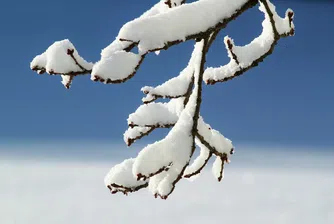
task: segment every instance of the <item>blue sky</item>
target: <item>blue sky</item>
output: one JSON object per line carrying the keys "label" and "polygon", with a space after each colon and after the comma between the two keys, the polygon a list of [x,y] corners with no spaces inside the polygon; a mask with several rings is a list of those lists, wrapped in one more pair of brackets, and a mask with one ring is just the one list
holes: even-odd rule
{"label": "blue sky", "polygon": [[[157,56],[152,54],[148,57],[135,77],[123,85],[106,85],[91,82],[88,77],[77,78],[68,92],[61,84],[60,77],[40,76],[29,70],[29,64],[35,55],[42,53],[54,41],[69,38],[84,58],[94,62],[99,59],[101,50],[113,40],[124,23],[138,16],[157,1],[151,0],[140,1],[136,0],[113,1],[107,0],[84,1],[72,0],[45,1],[33,0],[29,1],[4,1],[0,9],[0,50],[1,79],[0,86],[0,142],[18,141],[81,140],[120,142],[126,129],[126,119],[141,103],[142,94],[140,88],[146,85],[155,86],[176,75],[186,64],[190,56],[193,43],[189,42],[173,47]],[[259,66],[240,77],[227,83],[205,86],[202,113],[206,121],[236,143],[254,143],[287,144],[313,146],[334,146],[334,123],[333,86],[334,80],[332,68],[334,47],[332,43],[334,38],[334,5],[327,1],[284,1],[276,0],[276,6],[281,15],[290,7],[295,11],[296,36],[281,40],[274,53]],[[229,25],[216,40],[208,56],[207,66],[216,66],[226,63],[228,59],[222,39],[226,35],[232,36],[237,44],[245,44],[249,42],[261,32],[262,14],[254,7]],[[155,133],[150,139],[161,137],[163,133]]]}

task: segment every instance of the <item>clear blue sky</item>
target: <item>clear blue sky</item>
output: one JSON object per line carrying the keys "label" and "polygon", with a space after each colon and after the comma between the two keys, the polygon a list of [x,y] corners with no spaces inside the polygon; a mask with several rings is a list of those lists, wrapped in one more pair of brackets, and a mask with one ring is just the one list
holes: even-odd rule
{"label": "clear blue sky", "polygon": [[[157,1],[151,0],[125,0],[121,1],[105,0],[84,1],[80,0],[61,0],[53,1],[31,0],[29,1],[3,1],[0,10],[0,56],[1,73],[0,92],[0,141],[5,142],[11,140],[25,141],[56,140],[99,140],[120,142],[126,129],[126,119],[141,103],[142,94],[140,88],[146,85],[155,86],[176,75],[186,64],[190,56],[193,43],[181,44],[161,53],[160,56],[150,55],[134,78],[123,85],[106,85],[91,82],[88,77],[77,78],[68,92],[61,84],[60,77],[40,76],[29,70],[29,64],[34,56],[41,53],[53,42],[67,38],[71,40],[84,58],[93,62],[99,59],[101,50],[113,40],[122,24],[138,16]],[[334,5],[327,1],[290,1],[276,0],[276,6],[282,16],[288,6],[295,11],[296,36],[281,40],[274,53],[259,66],[241,77],[226,83],[213,86],[205,86],[202,112],[207,122],[237,143],[242,142],[305,145],[315,146],[320,145],[334,147],[334,106],[333,102],[334,94],[333,54],[334,50]],[[208,57],[208,66],[220,65],[228,61],[223,43],[223,36],[227,34],[235,39],[236,44],[245,44],[261,32],[262,15],[255,7],[228,26],[217,39]]]}

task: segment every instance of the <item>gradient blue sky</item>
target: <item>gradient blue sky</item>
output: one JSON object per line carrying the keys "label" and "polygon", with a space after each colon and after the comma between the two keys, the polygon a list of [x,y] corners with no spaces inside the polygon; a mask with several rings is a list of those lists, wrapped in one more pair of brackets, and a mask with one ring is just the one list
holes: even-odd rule
{"label": "gradient blue sky", "polygon": [[[68,92],[61,84],[60,77],[40,76],[29,70],[29,64],[35,55],[42,53],[54,41],[69,38],[84,58],[93,62],[99,59],[100,51],[113,40],[122,24],[138,16],[157,1],[153,0],[140,1],[136,0],[115,1],[111,0],[79,1],[60,0],[54,1],[32,0],[28,1],[3,1],[0,10],[0,50],[1,81],[0,86],[0,142],[16,141],[67,140],[100,140],[114,142],[120,142],[126,129],[126,119],[141,103],[142,94],[140,88],[146,85],[155,86],[176,75],[186,64],[191,53],[193,42],[181,44],[163,52],[159,56],[150,55],[134,78],[123,85],[106,85],[91,82],[88,77],[77,78]],[[334,5],[327,1],[286,1],[278,0],[274,2],[282,16],[289,6],[295,11],[296,36],[281,40],[274,53],[259,66],[241,77],[227,83],[205,86],[202,113],[206,121],[236,143],[255,143],[288,144],[307,146],[334,146],[334,119],[333,90],[334,78],[333,73]],[[261,33],[261,23],[263,15],[254,7],[227,27],[216,40],[208,57],[208,66],[216,66],[226,63],[228,60],[222,39],[226,35],[232,36],[237,44],[245,44]],[[150,138],[161,137],[161,133]]]}

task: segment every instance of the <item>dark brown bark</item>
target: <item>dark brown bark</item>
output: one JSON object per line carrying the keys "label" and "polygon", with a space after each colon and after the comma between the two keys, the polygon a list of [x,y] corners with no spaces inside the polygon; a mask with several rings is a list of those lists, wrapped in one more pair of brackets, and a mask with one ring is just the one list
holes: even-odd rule
{"label": "dark brown bark", "polygon": [[132,193],[140,190],[147,187],[148,185],[148,183],[147,183],[140,185],[136,186],[128,187],[121,185],[119,185],[114,183],[107,186],[111,193],[114,194],[118,193],[119,192],[123,193],[124,195],[128,195],[128,193]]}
{"label": "dark brown bark", "polygon": [[151,132],[155,130],[154,126],[153,128],[152,126],[148,131],[144,132],[141,132],[140,135],[135,138],[128,138],[126,144],[128,145],[126,146],[131,146],[133,143],[142,138],[149,135]]}

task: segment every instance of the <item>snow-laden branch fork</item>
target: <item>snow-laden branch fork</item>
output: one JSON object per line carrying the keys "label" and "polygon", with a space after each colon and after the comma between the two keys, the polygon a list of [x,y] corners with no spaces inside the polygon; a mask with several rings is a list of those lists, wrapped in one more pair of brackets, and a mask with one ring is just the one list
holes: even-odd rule
{"label": "snow-laden branch fork", "polygon": [[[154,196],[166,199],[173,192],[178,181],[184,178],[190,178],[199,174],[212,157],[216,158],[213,164],[213,174],[220,182],[224,176],[224,167],[234,152],[234,148],[231,141],[223,136],[220,132],[211,128],[204,120],[200,114],[203,82],[210,84],[227,81],[243,74],[250,69],[256,66],[272,53],[280,38],[294,35],[295,31],[293,22],[294,14],[292,10],[288,9],[283,19],[276,13],[275,6],[268,0],[201,0],[186,4],[185,0],[162,0],[138,18],[125,24],[121,29],[116,39],[102,51],[100,62],[90,63],[83,59],[70,41],[65,40],[54,43],[42,54],[35,57],[31,63],[31,69],[41,74],[60,75],[65,88],[69,88],[75,76],[90,74],[93,81],[97,81],[107,84],[125,82],[135,75],[147,54],[163,50],[186,41],[194,40],[196,43],[188,64],[177,76],[156,87],[144,86],[141,91],[145,94],[142,105],[133,113],[129,115],[128,122],[129,127],[124,136],[124,140],[128,146],[159,128],[167,128],[171,129],[165,138],[147,146],[140,152],[136,158],[129,159],[113,167],[105,178],[105,184],[113,194],[119,192],[126,194],[148,187]],[[260,11],[264,13],[263,29],[261,35],[245,46],[237,46],[230,37],[225,37],[224,41],[230,61],[227,65],[216,68],[205,68],[206,54],[219,33],[225,27],[244,12],[258,3]],[[199,156],[191,162],[197,146],[200,150]],[[170,99],[167,103],[156,102],[160,98]],[[138,48],[138,53],[134,53],[133,48]]]}

